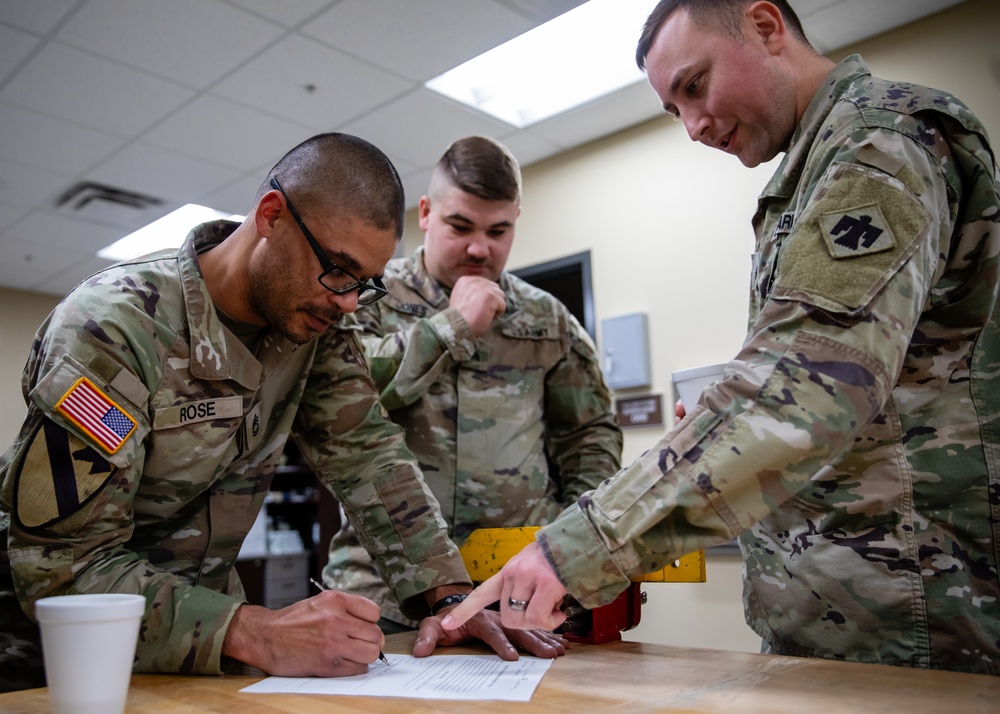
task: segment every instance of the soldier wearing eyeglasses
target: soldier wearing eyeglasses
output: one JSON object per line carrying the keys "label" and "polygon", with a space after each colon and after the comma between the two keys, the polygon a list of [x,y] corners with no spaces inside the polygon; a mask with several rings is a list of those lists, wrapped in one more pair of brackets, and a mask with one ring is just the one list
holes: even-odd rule
{"label": "soldier wearing eyeglasses", "polygon": [[[387,157],[371,144],[350,135],[326,134],[307,140],[284,156],[266,177],[244,222],[219,221],[195,227],[180,248],[130,260],[90,276],[59,304],[38,331],[22,380],[29,411],[17,440],[0,465],[0,691],[44,684],[33,603],[41,597],[74,593],[127,592],[147,597],[134,671],[214,675],[231,659],[279,676],[333,676],[363,673],[382,647],[378,605],[357,595],[328,591],[278,611],[248,605],[233,564],[264,500],[290,433],[316,474],[339,497],[386,582],[413,617],[426,616],[435,602],[470,591],[472,584],[398,427],[385,420],[355,332],[334,328],[344,315],[386,294],[378,278],[401,237],[405,204],[400,179]],[[425,656],[437,646],[480,635],[506,659],[517,658],[515,644],[538,656],[557,656],[563,643],[550,635],[503,635],[492,614],[455,638],[429,618],[413,653]]]}

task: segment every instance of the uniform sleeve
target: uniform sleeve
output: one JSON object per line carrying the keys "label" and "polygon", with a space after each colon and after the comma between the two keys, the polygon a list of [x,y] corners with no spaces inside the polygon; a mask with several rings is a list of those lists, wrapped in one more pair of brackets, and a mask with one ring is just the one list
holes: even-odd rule
{"label": "uniform sleeve", "polygon": [[419,595],[432,588],[453,583],[472,584],[456,547],[448,537],[439,505],[425,485],[422,474],[406,446],[401,429],[387,419],[367,369],[355,331],[337,330],[322,339],[296,421],[296,440],[313,469],[338,498],[357,535],[409,618],[427,615],[426,604]]}
{"label": "uniform sleeve", "polygon": [[[24,383],[30,409],[2,486],[3,508],[11,513],[8,542],[12,576],[22,609],[31,616],[34,602],[42,597],[77,593],[114,592],[143,594],[148,601],[137,650],[136,672],[220,673],[222,643],[229,621],[242,600],[182,581],[129,548],[135,525],[132,502],[143,475],[147,422],[144,380],[158,381],[155,356],[158,328],[142,309],[129,303],[97,304],[85,299],[65,302],[57,309],[42,339],[36,341]],[[98,409],[100,421],[87,417],[84,408]],[[76,400],[89,400],[90,407],[74,406]],[[87,316],[96,314],[104,316],[99,324]]]}
{"label": "uniform sleeve", "polygon": [[544,412],[546,452],[558,469],[558,500],[546,505],[551,512],[544,514],[544,519],[533,519],[532,523],[551,522],[567,504],[572,503],[618,471],[621,465],[622,435],[613,414],[610,394],[601,372],[594,344],[577,320],[567,313],[570,346],[565,356],[550,371],[545,380]]}
{"label": "uniform sleeve", "polygon": [[816,175],[792,232],[785,238],[775,264],[773,286],[748,333],[742,351],[727,366],[722,380],[704,392],[697,405],[654,447],[591,494],[586,495],[538,535],[539,543],[570,592],[589,608],[608,602],[637,574],[654,571],[688,552],[730,540],[804,489],[852,446],[856,434],[877,415],[897,380],[922,309],[940,269],[939,255],[946,253],[957,207],[939,168],[915,142],[892,136],[894,161],[877,149],[858,156],[858,144],[833,137],[807,170]]}
{"label": "uniform sleeve", "polygon": [[384,408],[390,411],[412,404],[420,399],[435,382],[456,363],[470,359],[475,352],[475,338],[469,326],[456,309],[448,308],[429,317],[416,318],[395,312],[395,308],[383,301],[356,313],[361,329],[365,353]]}

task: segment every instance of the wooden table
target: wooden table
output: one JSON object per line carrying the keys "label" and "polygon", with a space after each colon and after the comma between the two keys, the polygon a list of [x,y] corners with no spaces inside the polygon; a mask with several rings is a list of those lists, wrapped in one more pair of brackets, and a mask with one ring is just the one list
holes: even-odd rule
{"label": "wooden table", "polygon": [[[933,671],[627,642],[571,646],[570,651],[551,666],[529,703],[479,702],[287,694],[242,694],[238,691],[260,677],[192,677],[168,675],[133,675],[126,714],[317,714],[373,712],[391,714],[439,712],[535,712],[577,714],[608,711],[711,712],[727,713],[762,712],[769,714],[906,712],[910,714],[993,713],[1000,711],[1000,677]],[[0,711],[4,714],[36,714],[49,711],[46,689],[0,694]],[[408,653],[413,633],[387,637],[386,652]],[[446,653],[483,653],[482,648],[447,648]]]}

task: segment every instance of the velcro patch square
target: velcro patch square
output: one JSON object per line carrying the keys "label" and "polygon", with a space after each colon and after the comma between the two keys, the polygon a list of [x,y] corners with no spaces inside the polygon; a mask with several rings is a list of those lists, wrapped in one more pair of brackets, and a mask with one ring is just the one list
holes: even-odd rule
{"label": "velcro patch square", "polygon": [[86,377],[80,377],[76,382],[62,397],[56,405],[56,410],[64,415],[109,454],[115,453],[135,429],[136,423],[129,415]]}
{"label": "velcro patch square", "polygon": [[835,259],[847,258],[871,254],[894,249],[896,242],[888,224],[876,203],[820,214],[819,223],[830,254]]}

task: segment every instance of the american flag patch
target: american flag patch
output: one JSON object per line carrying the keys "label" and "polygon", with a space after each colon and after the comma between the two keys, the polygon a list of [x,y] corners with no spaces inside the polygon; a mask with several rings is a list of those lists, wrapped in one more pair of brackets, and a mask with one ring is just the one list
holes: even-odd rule
{"label": "american flag patch", "polygon": [[87,435],[91,437],[109,454],[115,453],[136,427],[136,422],[89,380],[83,376],[63,395],[55,409],[65,415]]}

